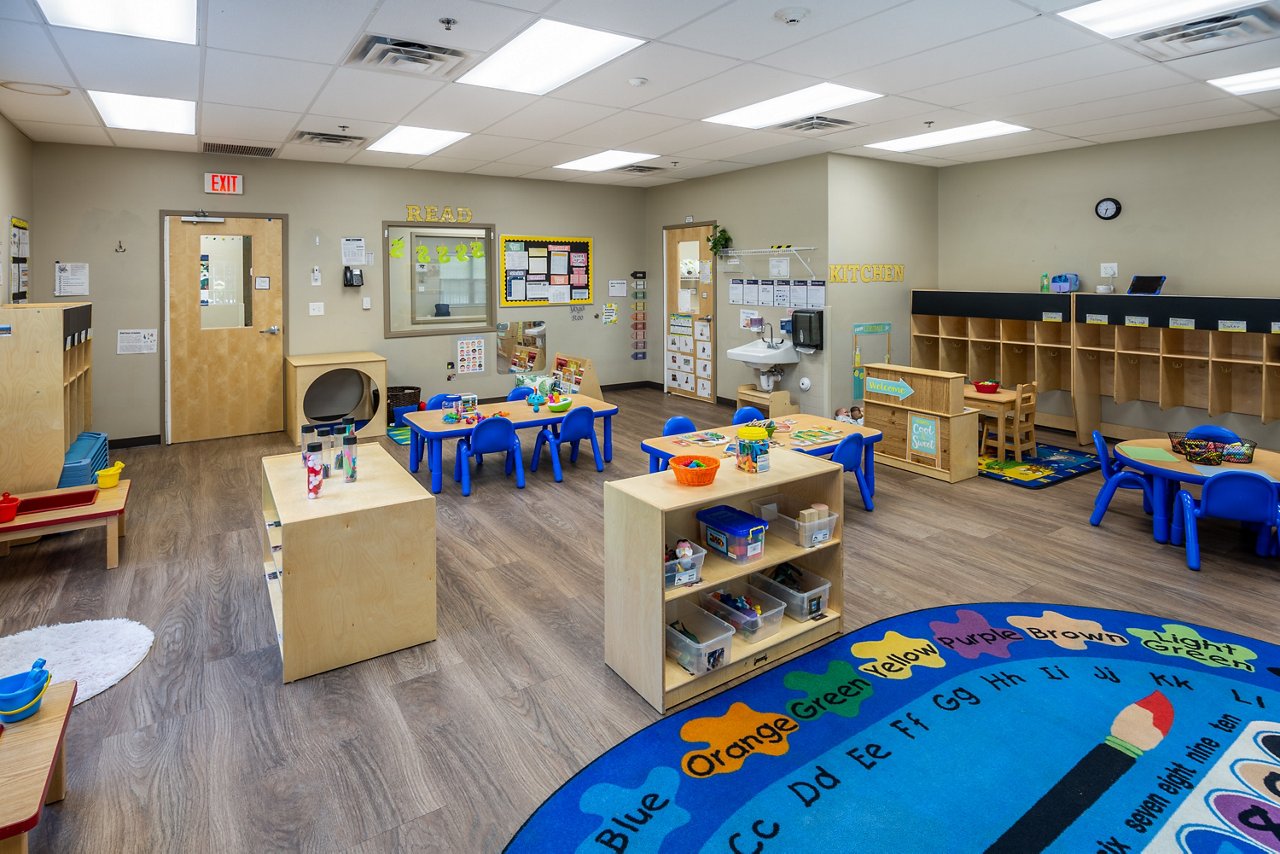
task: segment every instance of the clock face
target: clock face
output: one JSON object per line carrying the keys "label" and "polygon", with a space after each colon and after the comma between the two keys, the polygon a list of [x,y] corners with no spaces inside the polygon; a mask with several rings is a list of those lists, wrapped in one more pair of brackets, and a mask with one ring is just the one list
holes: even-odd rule
{"label": "clock face", "polygon": [[1121,208],[1119,201],[1113,198],[1104,198],[1095,204],[1095,213],[1100,219],[1107,220],[1115,219],[1119,215]]}

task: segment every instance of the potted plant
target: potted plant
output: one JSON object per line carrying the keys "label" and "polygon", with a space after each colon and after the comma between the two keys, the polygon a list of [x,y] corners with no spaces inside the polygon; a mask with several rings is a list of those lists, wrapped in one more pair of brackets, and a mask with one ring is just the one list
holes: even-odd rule
{"label": "potted plant", "polygon": [[717,256],[730,247],[732,243],[732,238],[725,228],[721,227],[715,227],[707,239],[711,252]]}

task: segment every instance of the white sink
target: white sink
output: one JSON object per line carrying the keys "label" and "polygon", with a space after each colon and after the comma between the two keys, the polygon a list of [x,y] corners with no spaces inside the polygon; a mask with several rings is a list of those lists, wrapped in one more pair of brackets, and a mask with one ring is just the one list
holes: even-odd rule
{"label": "white sink", "polygon": [[796,364],[799,360],[798,354],[791,342],[786,340],[775,341],[773,349],[766,345],[765,340],[762,338],[729,350],[725,353],[729,358],[739,361],[758,371],[768,371],[777,366]]}

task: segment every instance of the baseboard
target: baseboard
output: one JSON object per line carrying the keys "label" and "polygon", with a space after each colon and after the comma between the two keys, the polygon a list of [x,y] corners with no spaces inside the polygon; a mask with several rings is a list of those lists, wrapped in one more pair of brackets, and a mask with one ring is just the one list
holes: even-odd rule
{"label": "baseboard", "polygon": [[603,391],[619,391],[635,389],[651,389],[659,391],[663,391],[663,386],[659,383],[652,381],[635,381],[603,385],[601,387]]}
{"label": "baseboard", "polygon": [[161,435],[150,435],[146,436],[132,437],[120,439],[108,438],[108,449],[119,449],[152,445],[158,445],[161,441]]}

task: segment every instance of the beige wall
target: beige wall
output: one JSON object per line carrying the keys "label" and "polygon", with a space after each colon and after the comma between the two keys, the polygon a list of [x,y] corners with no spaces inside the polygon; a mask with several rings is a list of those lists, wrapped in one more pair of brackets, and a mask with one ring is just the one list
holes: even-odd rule
{"label": "beige wall", "polygon": [[[631,360],[629,323],[602,326],[596,316],[608,298],[608,278],[626,278],[632,270],[644,268],[643,190],[381,168],[93,147],[43,144],[34,147],[34,185],[40,188],[33,215],[33,286],[36,299],[51,299],[53,260],[89,262],[96,337],[94,381],[95,427],[116,439],[161,434],[161,356],[115,356],[114,339],[119,328],[162,328],[161,210],[206,210],[285,214],[288,218],[287,352],[294,354],[371,349],[388,357],[388,383],[420,385],[426,394],[441,390],[472,391],[484,397],[505,395],[512,377],[496,373],[496,336],[487,334],[488,372],[446,381],[446,362],[454,359],[455,336],[383,339],[383,261],[367,268],[363,289],[342,288],[339,239],[362,235],[372,249],[381,246],[381,222],[404,219],[406,203],[472,207],[476,222],[494,223],[501,233],[594,237],[594,301],[580,321],[571,321],[568,307],[500,310],[498,320],[546,319],[549,350],[592,357],[603,384],[656,379],[656,364]],[[245,174],[245,195],[229,197],[207,196],[201,191],[205,170]],[[308,316],[308,302],[325,302],[324,317]],[[321,266],[323,286],[310,286],[310,270]],[[372,297],[373,310],[361,310],[361,297]],[[129,250],[115,253],[118,240]]]}
{"label": "beige wall", "polygon": [[[42,235],[33,218],[32,143],[7,120],[0,115],[0,220],[4,244],[7,247],[9,230],[9,218],[15,216],[30,221],[32,226],[31,234],[33,246],[37,245]],[[6,247],[0,262],[4,266],[0,273],[0,304],[8,301],[12,283],[8,251]]]}

